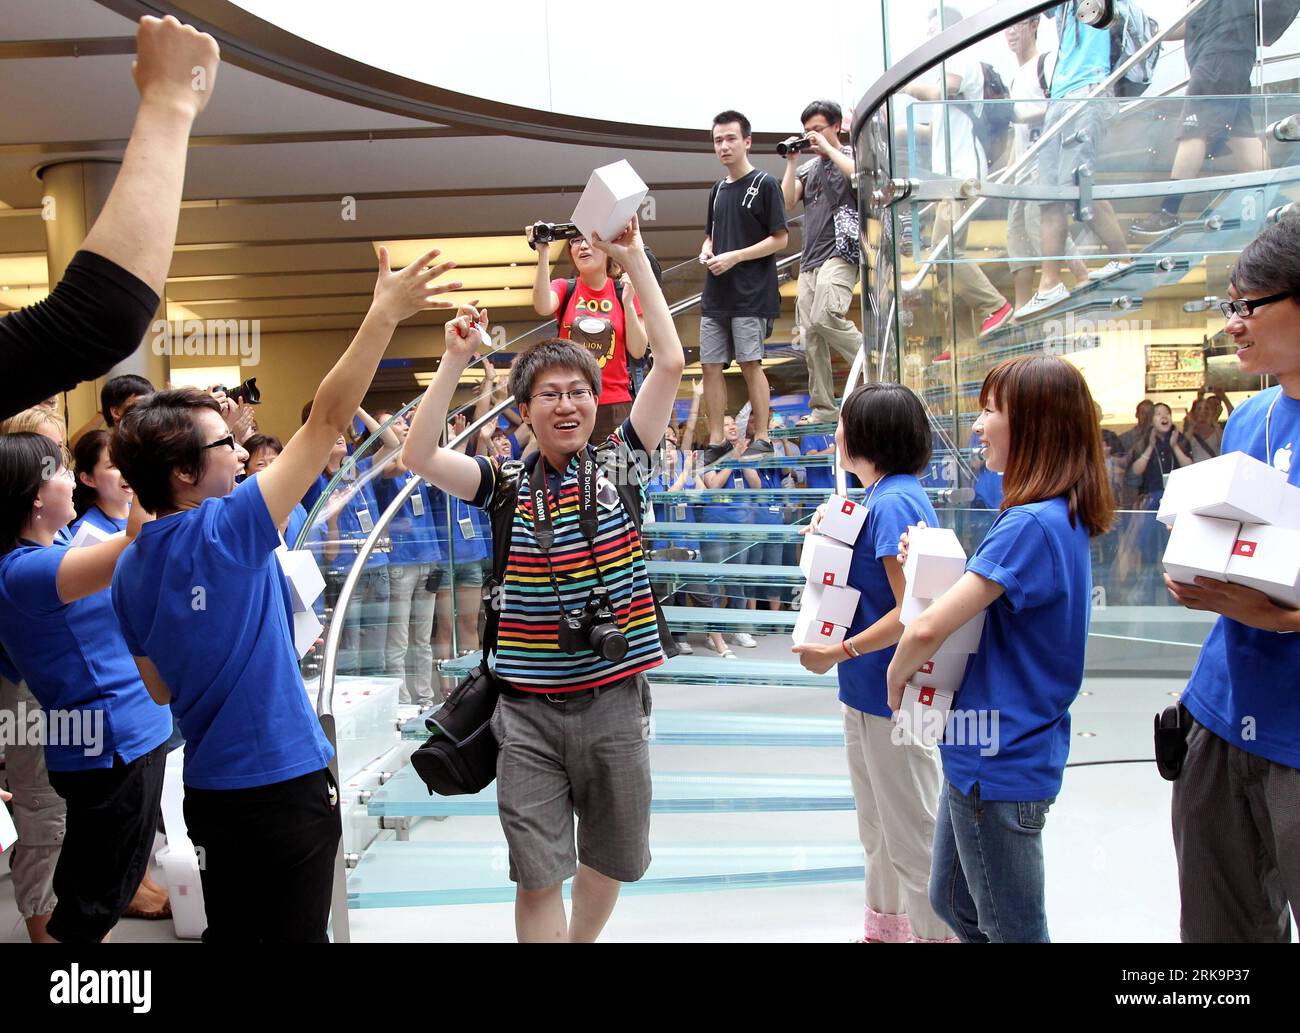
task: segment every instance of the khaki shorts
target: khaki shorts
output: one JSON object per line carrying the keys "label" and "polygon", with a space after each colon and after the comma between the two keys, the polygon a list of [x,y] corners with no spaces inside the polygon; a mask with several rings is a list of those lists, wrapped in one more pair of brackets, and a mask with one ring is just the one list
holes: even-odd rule
{"label": "khaki shorts", "polygon": [[492,730],[500,746],[497,769],[498,814],[509,846],[510,878],[526,890],[538,890],[560,884],[575,874],[578,862],[620,883],[640,880],[650,863],[649,836],[651,789],[648,740],[651,703],[649,685],[639,674],[572,701],[556,703],[542,697],[522,699],[503,693],[492,720]]}

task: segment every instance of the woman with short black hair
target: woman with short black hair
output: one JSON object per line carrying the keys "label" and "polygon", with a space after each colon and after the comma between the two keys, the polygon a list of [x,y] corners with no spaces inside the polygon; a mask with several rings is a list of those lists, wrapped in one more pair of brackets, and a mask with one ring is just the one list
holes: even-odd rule
{"label": "woman with short black hair", "polygon": [[0,642],[45,712],[45,757],[51,786],[67,803],[66,833],[52,881],[57,902],[45,931],[60,942],[89,943],[105,939],[131,902],[150,860],[161,795],[166,742],[171,732],[170,715],[150,697],[136,669],[113,614],[108,588],[117,562],[146,519],[144,508],[136,507],[121,538],[74,550],[60,533],[74,517],[72,473],[64,467],[62,447],[40,434],[17,433],[0,436]]}
{"label": "woman with short black hair", "polygon": [[[858,476],[866,490],[867,519],[854,547],[847,585],[860,591],[859,605],[841,644],[799,644],[793,648],[805,668],[820,674],[837,665],[849,767],[861,840],[866,852],[866,904],[863,939],[867,942],[938,942],[952,939],[952,932],[934,912],[928,893],[932,846],[941,780],[938,750],[919,741],[895,742],[885,674],[904,629],[899,620],[904,584],[902,569],[896,560],[899,536],[916,523],[938,524],[935,512],[917,476],[931,460],[931,430],[924,408],[915,394],[899,383],[873,383],[860,386],[845,398],[834,438],[841,468]],[[820,524],[820,510],[810,530]]]}

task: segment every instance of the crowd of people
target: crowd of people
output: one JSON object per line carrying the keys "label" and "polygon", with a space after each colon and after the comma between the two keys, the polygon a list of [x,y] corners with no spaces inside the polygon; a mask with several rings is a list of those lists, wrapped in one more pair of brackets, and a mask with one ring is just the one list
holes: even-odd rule
{"label": "crowd of people", "polygon": [[[835,406],[829,355],[849,350],[853,263],[837,213],[854,205],[838,106],[815,101],[801,118],[814,158],[777,179],[749,165],[750,123],[731,109],[713,119],[711,142],[727,174],[710,192],[701,263],[709,270],[701,308],[701,378],[683,424],[673,421],[686,357],[636,217],[614,238],[570,241],[576,277],[559,281],[540,263],[533,303],[558,319],[560,333],[514,356],[504,385],[486,368],[476,411],[513,398],[506,424],[464,440],[467,417],[448,410],[490,327],[486,310],[461,303],[446,326],[440,364],[409,424],[360,407],[397,325],[419,312],[451,308],[453,262],[435,248],[395,272],[381,247],[373,300],[353,340],[321,382],[287,443],[265,435],[226,393],[112,378],[101,397],[105,428],[80,435],[70,458],[56,412],[39,403],[133,353],[157,307],[173,246],[189,131],[217,80],[216,42],[173,18],[141,20],[135,76],[142,100],[118,179],[97,222],[47,301],[0,318],[0,353],[13,373],[0,393],[0,591],[1,674],[45,709],[52,739],[7,771],[24,827],[11,864],[33,940],[102,942],[132,905],[146,910],[166,753],[184,741],[184,819],[199,850],[210,942],[324,941],[341,824],[332,750],[302,683],[288,585],[275,554],[285,540],[319,550],[330,607],[380,513],[404,502],[358,576],[339,670],[400,678],[405,702],[435,703],[434,654],[480,646],[495,701],[496,787],[521,941],[596,940],[627,884],[650,865],[650,673],[682,649],[663,620],[660,594],[706,609],[790,606],[779,585],[741,585],[724,570],[657,592],[647,561],[653,547],[697,549],[707,569],[744,558],[761,567],[788,561],[787,542],[761,534],[740,552],[707,534],[706,524],[787,525],[782,484],[829,489],[830,465],[798,465],[792,438],[777,437],[761,355],[779,306],[774,257],[787,241],[787,208],[803,202],[808,272],[797,301],[807,357],[819,378],[808,419],[836,423],[833,440],[811,426],[796,454],[834,457],[864,493],[868,516],[848,577],[862,597],[842,645],[795,648],[808,670],[837,673],[851,780],[867,864],[865,941],[1040,941],[1048,939],[1042,828],[1061,789],[1070,740],[1069,710],[1083,683],[1092,597],[1092,543],[1113,527],[1117,498],[1095,403],[1078,368],[1050,354],[1002,361],[984,379],[974,434],[998,491],[997,514],[957,584],[905,627],[899,622],[908,527],[938,520],[921,479],[933,458],[931,423],[919,398],[902,384],[865,384]],[[1163,582],[1177,604],[1219,615],[1182,699],[1189,735],[1172,808],[1185,940],[1290,938],[1288,911],[1300,897],[1300,847],[1293,807],[1300,784],[1296,695],[1270,672],[1297,670],[1300,614],[1236,584]],[[1263,231],[1231,268],[1228,325],[1243,371],[1280,381],[1239,405],[1221,430],[1217,395],[1200,399],[1178,431],[1167,406],[1144,404],[1128,440],[1116,439],[1135,498],[1148,508],[1170,470],[1221,451],[1244,451],[1300,480],[1289,459],[1300,428],[1300,224],[1286,220]],[[899,740],[893,724],[906,684],[958,629],[983,613],[985,633],[961,684],[961,707],[999,716],[1001,743]],[[1061,52],[1049,97],[1054,104],[1087,87],[1091,59]],[[722,370],[736,360],[748,390],[746,411],[728,414]],[[657,483],[656,522],[697,527],[659,539],[640,500]],[[376,436],[387,457],[348,456],[359,433]],[[731,490],[695,504],[677,491]],[[249,894],[248,858],[257,858],[258,893]],[[709,643],[724,660],[732,650],[716,631]]]}

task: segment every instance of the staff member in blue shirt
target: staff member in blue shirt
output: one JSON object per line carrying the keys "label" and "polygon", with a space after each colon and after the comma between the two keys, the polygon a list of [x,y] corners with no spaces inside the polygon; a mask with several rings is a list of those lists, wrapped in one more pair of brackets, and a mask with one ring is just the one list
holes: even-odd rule
{"label": "staff member in blue shirt", "polygon": [[985,619],[979,651],[971,658],[940,748],[945,780],[937,816],[930,893],[935,912],[966,942],[1047,942],[1042,834],[1047,812],[1059,792],[1071,742],[1069,708],[1081,688],[1091,608],[1090,538],[1106,533],[1113,521],[1113,503],[1102,450],[1099,424],[1087,384],[1077,368],[1056,356],[1027,356],[998,363],[985,378],[980,397],[983,410],[975,425],[991,469],[1004,472],[1002,509],[957,584],[908,625],[887,672],[890,709],[899,709],[906,682],[955,630],[984,611]]}
{"label": "staff member in blue shirt", "polygon": [[[903,629],[899,616],[905,584],[901,566],[895,561],[901,534],[920,521],[934,527],[938,520],[917,475],[928,464],[933,446],[929,422],[921,400],[907,388],[897,383],[871,383],[857,388],[844,400],[835,439],[842,469],[855,473],[867,488],[867,521],[855,544],[847,583],[861,593],[858,607],[841,645],[804,644],[792,647],[805,668],[820,674],[837,665],[849,768],[866,862],[865,942],[939,942],[952,940],[952,932],[935,913],[928,895],[932,847],[941,781],[938,750],[918,740],[895,744],[885,674]],[[810,529],[820,524],[820,511]]]}
{"label": "staff member in blue shirt", "polygon": [[110,433],[101,429],[84,434],[74,449],[74,468],[76,476],[73,499],[77,517],[71,528],[71,534],[75,535],[83,523],[88,523],[109,535],[125,530],[133,494],[112,462],[108,449]]}
{"label": "staff member in blue shirt", "polygon": [[[1221,614],[1204,645],[1181,702],[1193,718],[1183,768],[1173,788],[1173,827],[1182,901],[1181,936],[1185,942],[1291,942],[1289,910],[1300,910],[1300,634],[1300,610],[1285,609],[1251,588],[1198,577],[1194,586],[1165,579],[1172,596],[1185,607]],[[1276,377],[1279,383],[1234,408],[1223,434],[1222,452],[1241,451],[1286,473],[1291,485],[1300,485],[1300,463],[1293,461],[1300,435],[1300,227],[1291,219],[1266,228],[1241,254],[1229,277],[1230,312],[1225,330],[1235,343],[1242,373]]]}
{"label": "staff member in blue shirt", "polygon": [[[452,264],[431,265],[440,252],[432,250],[396,273],[382,247],[373,302],[349,348],[322,381],[307,420],[270,467],[234,485],[247,454],[234,440],[211,396],[192,390],[162,391],[139,401],[122,417],[111,446],[112,457],[135,491],[139,504],[159,515],[136,540],[114,577],[111,596],[127,643],[153,699],[173,706],[186,740],[184,810],[190,837],[204,855],[201,877],[208,919],[205,940],[221,942],[325,941],[335,854],[341,830],[336,787],[326,767],[333,753],[304,690],[293,641],[291,595],[274,553],[280,543],[279,528],[317,476],[340,434],[347,428],[397,324],[419,311],[446,306],[435,297],[461,284],[433,285]],[[257,893],[249,893],[249,859],[256,859]]]}
{"label": "staff member in blue shirt", "polygon": [[73,550],[59,534],[73,518],[73,474],[62,465],[62,448],[41,434],[19,433],[0,436],[0,643],[45,712],[45,758],[51,786],[67,802],[66,833],[52,880],[57,902],[44,932],[56,942],[89,943],[105,940],[133,898],[149,862],[161,798],[166,742],[172,729],[168,712],[151,699],[131,660],[114,615],[107,590],[117,562],[147,517],[137,506],[123,538]]}

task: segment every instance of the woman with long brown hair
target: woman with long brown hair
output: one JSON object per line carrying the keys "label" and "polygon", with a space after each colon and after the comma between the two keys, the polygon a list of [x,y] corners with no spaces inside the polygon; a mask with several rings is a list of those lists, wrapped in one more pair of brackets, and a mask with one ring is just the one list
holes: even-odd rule
{"label": "woman with long brown hair", "polygon": [[1089,540],[1111,528],[1113,505],[1097,417],[1086,381],[1074,366],[1055,356],[1029,356],[1002,362],[989,372],[981,391],[982,413],[975,425],[991,469],[1004,473],[1002,509],[957,584],[908,625],[887,672],[890,707],[898,711],[907,679],[961,626],[984,611],[983,635],[957,695],[941,749],[945,783],[939,803],[930,884],[931,901],[938,915],[966,942],[1046,942],[1042,832],[1046,814],[1060,789],[1070,741],[1069,708],[1081,688],[1090,615],[1092,585]]}

